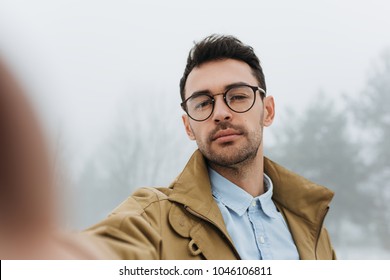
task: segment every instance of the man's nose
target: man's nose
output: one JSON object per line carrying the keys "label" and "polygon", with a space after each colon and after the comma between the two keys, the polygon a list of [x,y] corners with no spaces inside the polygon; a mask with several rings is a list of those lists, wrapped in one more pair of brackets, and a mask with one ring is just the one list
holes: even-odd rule
{"label": "man's nose", "polygon": [[232,117],[232,112],[225,102],[225,101],[222,95],[218,95],[220,96],[214,96],[215,101],[214,105],[214,109],[213,113],[212,118],[214,122],[226,121],[231,119]]}

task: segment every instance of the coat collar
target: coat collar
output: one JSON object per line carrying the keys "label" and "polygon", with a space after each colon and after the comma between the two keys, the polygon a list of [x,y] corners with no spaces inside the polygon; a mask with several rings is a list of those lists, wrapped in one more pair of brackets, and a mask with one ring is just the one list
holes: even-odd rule
{"label": "coat collar", "polygon": [[[201,254],[207,259],[217,259],[221,258],[228,259],[236,259],[240,257],[233,244],[233,242],[227,230],[221,213],[212,195],[207,166],[203,156],[198,149],[192,156],[182,172],[170,186],[171,190],[169,197],[170,201],[174,201],[184,206],[179,208],[177,205],[173,205],[169,214],[169,220],[171,225],[176,232],[183,237],[191,239],[189,243],[189,248],[192,254],[196,255]],[[195,216],[196,217],[188,220],[187,214]],[[212,227],[218,228],[217,231],[212,230]]]}
{"label": "coat collar", "polygon": [[186,207],[202,216],[210,221],[228,236],[223,220],[222,214],[221,214],[217,204],[216,204],[212,195],[210,181],[209,179],[207,166],[204,157],[198,149],[190,159],[182,172],[171,185],[172,191],[170,195],[170,199],[184,205]]}
{"label": "coat collar", "polygon": [[[273,199],[277,206],[284,216],[291,231],[299,252],[301,258],[308,259],[316,258],[316,247],[323,221],[331,200],[333,196],[333,192],[324,187],[318,185],[284,168],[265,157],[264,162],[264,171],[272,180],[274,187]],[[233,243],[228,233],[221,213],[212,195],[206,160],[198,149],[190,159],[182,172],[170,186],[171,191],[169,197],[169,199],[183,205],[190,212],[197,215],[200,220],[205,220],[209,222],[219,229],[232,245]],[[172,208],[176,210],[170,212],[170,222],[173,227],[178,233],[184,237],[190,237],[194,239],[194,232],[199,232],[200,226],[198,222],[185,222],[184,214],[178,214],[176,207]],[[197,245],[202,248],[202,243]],[[211,248],[203,248],[206,250]]]}
{"label": "coat collar", "polygon": [[[272,180],[274,188],[273,200],[278,204],[311,223],[315,224],[319,222],[319,217],[329,205],[334,195],[334,193],[325,187],[318,185],[290,171],[267,158],[264,158],[264,171]],[[212,196],[211,187],[206,163],[201,151],[195,151],[182,172],[171,185],[172,191],[170,198],[178,202],[207,217],[213,215],[209,218],[215,217],[222,218],[219,209]]]}
{"label": "coat collar", "polygon": [[296,215],[306,220],[312,224],[317,224],[321,223],[321,216],[327,209],[334,195],[334,193],[325,187],[318,185],[292,172],[265,157],[264,162],[264,171],[271,179],[274,185],[274,191],[273,200],[279,205],[287,209]]}
{"label": "coat collar", "polygon": [[328,211],[329,205],[334,195],[332,191],[322,186],[316,184],[286,169],[266,158],[264,160],[264,172],[272,179],[274,186],[274,191],[273,200],[283,215],[289,227],[296,245],[301,259],[317,259],[317,248],[320,235],[323,228],[323,222]]}

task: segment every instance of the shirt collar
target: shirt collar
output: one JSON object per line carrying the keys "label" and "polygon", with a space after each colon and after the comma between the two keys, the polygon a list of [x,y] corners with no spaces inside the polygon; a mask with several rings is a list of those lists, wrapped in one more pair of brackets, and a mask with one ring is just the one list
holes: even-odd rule
{"label": "shirt collar", "polygon": [[260,201],[260,204],[265,214],[269,216],[274,218],[276,217],[277,209],[272,199],[273,193],[273,185],[272,181],[269,176],[264,173],[264,183],[265,193],[264,193],[256,198]]}
{"label": "shirt collar", "polygon": [[276,212],[276,208],[272,200],[273,189],[273,185],[271,179],[264,173],[264,184],[265,192],[261,195],[254,198],[248,193],[241,188],[225,178],[218,173],[214,170],[208,167],[210,181],[212,189],[212,193],[216,200],[220,202],[230,209],[237,213],[240,217],[245,213],[252,203],[254,201],[258,201],[263,211],[267,216],[274,217]]}

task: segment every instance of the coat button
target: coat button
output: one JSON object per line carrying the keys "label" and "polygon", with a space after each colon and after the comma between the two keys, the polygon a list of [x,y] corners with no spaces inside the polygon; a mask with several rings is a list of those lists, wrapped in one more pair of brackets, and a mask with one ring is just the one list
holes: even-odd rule
{"label": "coat button", "polygon": [[197,245],[193,239],[192,238],[190,242],[189,242],[188,246],[190,250],[191,254],[195,256],[200,254],[201,252],[200,248]]}

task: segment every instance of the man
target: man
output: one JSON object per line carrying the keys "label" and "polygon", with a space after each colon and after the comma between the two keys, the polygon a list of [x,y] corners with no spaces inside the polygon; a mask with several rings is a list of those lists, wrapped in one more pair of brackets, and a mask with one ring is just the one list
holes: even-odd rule
{"label": "man", "polygon": [[180,86],[182,106],[186,114],[182,118],[188,137],[196,142],[199,149],[195,152],[182,172],[168,188],[141,189],[116,209],[109,218],[88,230],[90,234],[100,236],[121,258],[160,259],[335,259],[335,254],[323,223],[333,193],[323,187],[316,185],[263,157],[263,128],[272,125],[275,113],[273,96],[266,96],[266,86],[261,66],[251,47],[245,45],[234,37],[213,35],[196,44],[190,52]]}
{"label": "man", "polygon": [[333,193],[281,167],[263,156],[263,128],[271,125],[274,119],[275,107],[272,96],[266,96],[266,86],[259,60],[251,48],[234,37],[212,35],[197,43],[190,52],[184,74],[180,82],[184,127],[190,139],[195,140],[199,148],[192,156],[182,172],[168,188],[144,188],[137,191],[112,212],[109,217],[77,236],[55,238],[57,246],[53,256],[77,258],[134,259],[336,259],[327,231],[322,225]]}

